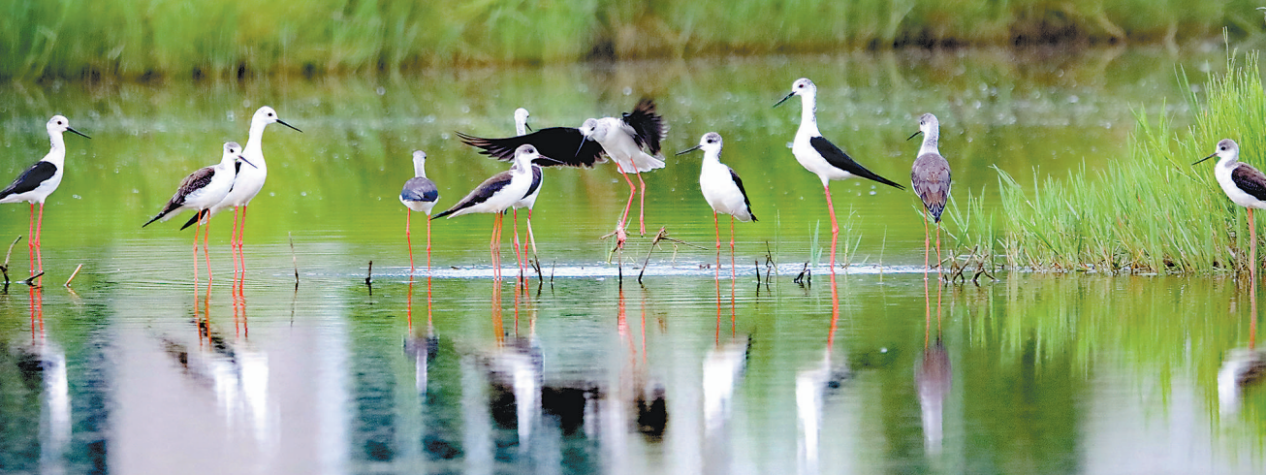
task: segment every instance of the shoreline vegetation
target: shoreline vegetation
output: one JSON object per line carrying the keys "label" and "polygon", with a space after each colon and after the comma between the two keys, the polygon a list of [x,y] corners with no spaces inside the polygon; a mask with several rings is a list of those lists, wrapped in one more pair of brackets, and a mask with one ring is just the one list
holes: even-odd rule
{"label": "shoreline vegetation", "polygon": [[324,0],[261,3],[233,0],[132,2],[127,0],[60,2],[18,0],[0,7],[0,79],[162,80],[167,79],[241,78],[266,75],[394,72],[418,68],[490,64],[533,64],[652,58],[678,58],[718,54],[769,54],[871,49],[1063,44],[1154,43],[1167,44],[1213,38],[1225,29],[1233,39],[1259,36],[1263,28],[1263,16],[1247,1],[1211,2],[1184,0],[1026,0],[1011,2],[983,2],[959,0],[861,0],[848,2],[724,0],[619,2],[614,0],[445,2]]}
{"label": "shoreline vegetation", "polygon": [[1129,154],[1101,171],[1089,172],[1083,167],[1061,177],[1047,176],[1034,168],[1032,177],[1014,177],[998,169],[1002,208],[993,213],[984,212],[981,193],[966,196],[966,214],[955,213],[952,222],[957,226],[957,248],[963,255],[974,250],[986,251],[1012,269],[1027,269],[1039,272],[1078,272],[1164,274],[1192,273],[1197,274],[1237,273],[1249,270],[1246,211],[1230,202],[1215,182],[1213,165],[1192,163],[1212,153],[1219,139],[1232,138],[1241,144],[1241,160],[1261,168],[1266,142],[1266,92],[1262,85],[1259,55],[1254,51],[1237,60],[1234,50],[1228,54],[1226,73],[1212,75],[1202,90],[1191,86],[1182,70],[1176,74],[1194,109],[1193,125],[1183,132],[1174,131],[1164,114],[1153,117],[1144,110],[1137,111],[1137,130],[1132,134]]}

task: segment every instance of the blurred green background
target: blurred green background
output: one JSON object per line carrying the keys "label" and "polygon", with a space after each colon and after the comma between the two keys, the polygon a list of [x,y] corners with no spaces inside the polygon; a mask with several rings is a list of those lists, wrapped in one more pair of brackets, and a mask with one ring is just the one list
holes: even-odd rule
{"label": "blurred green background", "polygon": [[1217,38],[1225,28],[1234,39],[1257,38],[1263,31],[1262,15],[1250,1],[1150,0],[1029,0],[983,2],[971,0],[737,1],[489,0],[448,2],[325,0],[258,2],[239,0],[103,0],[88,2],[70,0],[12,1],[0,6],[0,78],[173,78],[232,77],[258,74],[393,71],[410,68],[461,64],[552,63],[591,59],[678,58],[711,53],[834,52],[844,49],[886,49],[899,46],[1147,43],[1173,45],[1192,39]]}

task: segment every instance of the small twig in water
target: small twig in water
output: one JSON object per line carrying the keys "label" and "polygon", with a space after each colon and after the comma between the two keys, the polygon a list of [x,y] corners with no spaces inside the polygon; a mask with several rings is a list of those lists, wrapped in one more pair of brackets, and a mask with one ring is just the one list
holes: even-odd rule
{"label": "small twig in water", "polygon": [[642,284],[643,275],[648,265],[650,257],[660,241],[667,239],[667,234],[666,227],[662,227],[655,236],[650,244],[647,255],[641,267],[642,267],[638,275],[638,283]]}
{"label": "small twig in water", "polygon": [[44,275],[44,272],[40,271],[42,272],[37,273],[20,282],[26,285],[33,287],[37,287],[34,281]]}
{"label": "small twig in water", "polygon": [[297,266],[297,260],[293,238],[292,233],[288,232],[289,241],[290,247],[292,251],[292,263],[294,267],[295,284],[296,290],[298,287],[300,279],[299,272]]}
{"label": "small twig in water", "polygon": [[754,260],[754,266],[756,273],[757,281],[758,285],[758,289],[761,283],[761,276],[760,271],[759,260]]}
{"label": "small twig in water", "polygon": [[64,287],[70,287],[71,283],[83,267],[83,265],[81,262],[72,273],[68,280],[65,282]]}
{"label": "small twig in water", "polygon": [[810,263],[806,261],[802,270],[793,280],[792,282],[803,286],[807,283],[811,285],[811,273]]}
{"label": "small twig in water", "polygon": [[3,273],[4,279],[6,286],[10,283],[10,278],[7,271],[8,271],[11,256],[13,248],[22,238],[22,235],[18,235],[15,239],[11,244],[8,249],[4,262],[0,269]]}
{"label": "small twig in water", "polygon": [[372,286],[372,266],[373,264],[371,259],[368,264],[367,276],[364,281],[367,286]]}

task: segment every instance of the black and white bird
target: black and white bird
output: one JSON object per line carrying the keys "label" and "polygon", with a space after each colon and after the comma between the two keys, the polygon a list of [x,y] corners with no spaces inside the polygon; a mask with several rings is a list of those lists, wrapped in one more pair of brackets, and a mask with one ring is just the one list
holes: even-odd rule
{"label": "black and white bird", "polygon": [[516,149],[514,165],[508,170],[497,174],[484,181],[452,207],[434,216],[430,219],[449,218],[472,213],[495,213],[496,217],[490,242],[490,250],[493,260],[495,279],[500,279],[500,235],[503,212],[527,195],[532,183],[532,162],[539,159],[550,160],[539,154],[533,145],[525,144]]}
{"label": "black and white bird", "polygon": [[[429,217],[440,196],[436,185],[433,181],[426,177],[425,164],[427,156],[423,150],[417,150],[412,153],[415,175],[416,176],[406,181],[399,196],[401,203],[411,211],[406,211],[406,239],[408,246],[410,259],[411,275],[414,269],[414,261],[411,243],[410,228],[412,212],[423,212]],[[431,267],[431,237],[430,220],[427,218],[427,267],[429,271]]]}
{"label": "black and white bird", "polygon": [[204,222],[208,226],[204,238],[204,254],[206,254],[208,278],[212,278],[208,251],[206,247],[207,233],[209,235],[210,209],[225,198],[233,188],[239,161],[251,167],[256,167],[242,155],[243,148],[236,142],[226,142],[223,147],[222,159],[218,164],[198,169],[184,178],[171,198],[157,214],[141,226],[145,227],[158,220],[165,221],[185,210],[195,210],[194,222],[199,223],[194,235],[195,279],[197,275],[197,251],[198,231]]}
{"label": "black and white bird", "polygon": [[[543,181],[543,169],[533,162],[532,169],[533,181],[527,195],[512,206],[512,217],[514,225],[514,241],[516,256],[520,245],[517,227],[517,209],[527,208],[527,240],[523,243],[524,247],[530,243],[534,257],[537,253],[533,230],[531,226],[532,212],[535,203],[539,195]],[[514,114],[516,133],[520,136],[526,135],[530,128],[527,123],[527,119],[531,116],[526,108],[517,108]],[[523,250],[523,258],[519,259],[521,276],[524,272],[523,265],[527,260],[526,253],[526,246]]]}
{"label": "black and white bird", "polygon": [[718,255],[718,269],[721,246],[718,213],[731,215],[730,226],[731,238],[730,242],[732,278],[736,276],[734,261],[734,219],[745,222],[757,220],[752,212],[750,203],[739,175],[731,168],[719,161],[723,145],[722,137],[718,133],[710,132],[702,136],[699,145],[676,153],[680,155],[696,150],[702,149],[704,153],[699,180],[701,192],[709,205],[714,211],[714,226],[716,230],[716,247]]}
{"label": "black and white bird", "polygon": [[1238,162],[1239,151],[1238,144],[1232,139],[1224,139],[1218,142],[1216,152],[1192,164],[1198,164],[1216,156],[1219,159],[1215,167],[1215,179],[1233,203],[1246,208],[1250,233],[1250,270],[1255,282],[1257,265],[1256,254],[1256,236],[1253,213],[1253,209],[1266,209],[1266,175],[1249,164]]}
{"label": "black and white bird", "polygon": [[[504,161],[513,160],[515,149],[524,144],[533,144],[541,155],[553,159],[555,163],[545,162],[542,166],[558,165],[591,168],[596,164],[608,162],[608,156],[617,159],[621,174],[634,173],[663,167],[663,161],[651,155],[659,155],[660,145],[667,131],[667,126],[656,112],[653,100],[644,98],[638,103],[633,112],[623,114],[622,118],[587,119],[580,128],[554,127],[515,137],[495,139],[480,138],[458,133],[463,142],[480,149],[482,154]],[[623,227],[637,189],[630,179],[624,176],[632,191],[617,229],[617,239],[621,245],[625,239]],[[636,148],[645,146],[650,153],[637,155],[626,153],[628,148],[621,145],[620,134],[612,134],[611,130],[618,130],[626,136],[631,136]],[[611,148],[606,147],[602,140],[610,141]],[[607,123],[606,127],[599,129],[599,123]]]}
{"label": "black and white bird", "polygon": [[660,153],[660,144],[667,135],[669,126],[657,112],[654,100],[643,97],[631,112],[623,114],[621,118],[608,117],[586,120],[579,129],[587,141],[596,141],[614,162],[630,187],[630,195],[616,228],[617,241],[620,246],[626,239],[625,229],[632,201],[638,190],[627,176],[628,172],[637,174],[641,190],[641,198],[639,208],[639,233],[645,236],[644,205],[646,186],[640,174],[662,168],[665,164]]}
{"label": "black and white bird", "polygon": [[241,253],[244,242],[244,229],[247,207],[256,195],[262,190],[267,176],[267,165],[262,150],[262,135],[269,124],[278,123],[302,133],[302,131],[280,119],[278,114],[271,106],[262,106],[253,114],[248,137],[242,156],[257,166],[239,170],[231,190],[221,201],[210,208],[209,212],[196,215],[183,225],[181,229],[191,226],[202,216],[206,219],[217,214],[225,208],[234,207],[234,224],[231,246],[235,252],[235,268],[238,267],[238,258],[242,259],[241,268],[244,273],[244,258]]}
{"label": "black and white bird", "polygon": [[951,185],[951,171],[947,161],[938,151],[939,129],[939,121],[932,113],[925,113],[919,118],[919,131],[910,136],[907,140],[923,134],[923,141],[912,167],[911,176],[912,187],[923,203],[927,211],[925,215],[925,281],[929,267],[930,242],[927,222],[930,218],[936,226],[936,248],[938,259],[938,270],[940,269],[941,251],[939,234],[941,218],[949,197]]}
{"label": "black and white bird", "polygon": [[[30,203],[30,214],[28,238],[28,248],[34,253],[41,245],[42,221],[45,199],[57,189],[63,177],[66,150],[63,138],[63,132],[70,132],[87,138],[91,138],[70,127],[68,119],[61,115],[55,115],[45,125],[51,144],[51,149],[44,157],[21,174],[7,187],[0,191],[0,203],[13,203],[26,202]],[[42,272],[42,255],[35,253],[39,265],[38,272]],[[37,223],[35,203],[39,203],[39,214]],[[36,274],[35,262],[32,262],[32,274]]]}
{"label": "black and white bird", "polygon": [[819,177],[823,185],[832,224],[831,268],[834,273],[839,228],[830,194],[829,180],[844,180],[855,176],[865,178],[900,189],[904,187],[872,172],[856,162],[846,153],[821,135],[816,122],[816,87],[812,81],[807,78],[800,78],[793,83],[792,91],[775,105],[776,107],[794,96],[800,96],[802,100],[801,121],[794,140],[792,150],[795,157],[802,166]]}

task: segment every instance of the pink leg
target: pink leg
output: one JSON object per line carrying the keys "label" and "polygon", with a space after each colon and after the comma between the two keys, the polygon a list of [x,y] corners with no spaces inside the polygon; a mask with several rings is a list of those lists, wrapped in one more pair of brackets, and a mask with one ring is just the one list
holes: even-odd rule
{"label": "pink leg", "polygon": [[34,202],[30,202],[29,226],[27,238],[28,240],[28,247],[30,274],[34,276],[36,265],[35,250],[36,242],[34,234],[35,230],[35,217],[36,215]]}
{"label": "pink leg", "polygon": [[430,221],[429,214],[426,220],[427,226],[427,262],[428,278],[429,278],[431,270],[431,225]]}
{"label": "pink leg", "polygon": [[732,281],[736,280],[735,252],[734,225],[734,218],[731,214],[730,223],[730,233],[731,267]]}
{"label": "pink leg", "polygon": [[641,189],[641,193],[639,197],[639,217],[640,235],[645,236],[646,230],[644,220],[644,205],[646,193],[646,186],[644,181],[639,173],[635,173],[638,177]]}
{"label": "pink leg", "polygon": [[244,236],[247,211],[248,210],[247,205],[242,205],[242,220],[239,233],[239,253],[241,261],[241,271],[244,277],[246,271],[246,267],[244,251]]}
{"label": "pink leg", "polygon": [[517,209],[512,209],[512,229],[513,233],[512,242],[512,247],[518,264],[519,272],[519,279],[521,280],[525,277],[524,266],[521,254],[520,253],[520,246],[519,233],[517,227]]}
{"label": "pink leg", "polygon": [[206,266],[208,278],[208,287],[213,279],[211,264],[209,257],[209,232],[210,217],[208,217],[203,236],[204,241],[203,244],[203,249],[206,262]]}
{"label": "pink leg", "polygon": [[38,262],[38,272],[43,273],[42,260],[42,221],[44,210],[44,203],[40,203],[38,221],[36,227],[35,236],[36,258]]}
{"label": "pink leg", "polygon": [[412,211],[407,209],[406,210],[406,229],[405,231],[406,239],[410,261],[410,275],[412,275],[415,268],[411,242],[410,228]]}
{"label": "pink leg", "polygon": [[833,276],[835,272],[836,256],[836,250],[838,239],[839,229],[835,213],[829,188],[829,184],[825,184],[824,189],[832,224],[832,244],[830,256],[830,263],[831,273]]}
{"label": "pink leg", "polygon": [[[924,277],[925,283],[928,279],[929,264],[930,244],[930,235],[927,221],[927,216],[925,215],[923,220],[925,225],[925,262]],[[930,315],[930,309],[929,312]]]}
{"label": "pink leg", "polygon": [[714,210],[714,227],[716,234],[716,279],[718,282],[718,322],[719,320],[719,306],[720,302],[719,285],[719,269],[721,265],[720,262],[720,254],[721,244],[719,236],[719,220],[716,212]]}
{"label": "pink leg", "polygon": [[[202,224],[200,221],[196,224],[193,242],[193,252],[194,274],[193,272],[195,287],[197,286],[198,280],[198,272],[197,267],[199,263],[198,256],[198,235],[202,228]],[[195,290],[195,301],[197,297],[196,287]]]}

